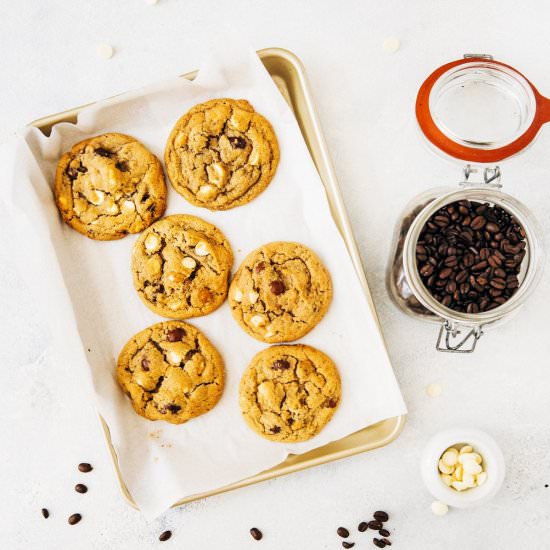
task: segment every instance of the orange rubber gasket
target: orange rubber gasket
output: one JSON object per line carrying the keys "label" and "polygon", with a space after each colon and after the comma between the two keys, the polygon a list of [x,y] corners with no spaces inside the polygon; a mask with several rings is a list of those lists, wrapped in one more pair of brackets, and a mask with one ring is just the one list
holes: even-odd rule
{"label": "orange rubber gasket", "polygon": [[433,72],[424,82],[418,92],[416,103],[416,117],[421,129],[429,141],[435,146],[447,154],[457,159],[473,162],[486,163],[496,162],[514,155],[526,147],[533,141],[543,124],[550,121],[550,99],[542,96],[531,82],[521,73],[511,66],[491,59],[490,63],[506,67],[521,76],[531,88],[535,97],[536,107],[534,118],[528,129],[520,136],[512,142],[502,147],[488,150],[464,146],[447,137],[436,125],[431,115],[429,107],[429,99],[432,88],[443,74],[452,68],[460,65],[487,60],[481,57],[472,57],[470,58],[457,60],[444,65]]}

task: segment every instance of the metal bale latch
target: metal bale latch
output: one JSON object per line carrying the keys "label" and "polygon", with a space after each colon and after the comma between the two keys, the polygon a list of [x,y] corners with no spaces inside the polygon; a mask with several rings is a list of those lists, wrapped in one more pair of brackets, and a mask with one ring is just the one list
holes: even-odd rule
{"label": "metal bale latch", "polygon": [[[475,349],[478,340],[483,335],[482,326],[472,328],[465,336],[462,336],[462,331],[458,327],[453,325],[450,321],[447,320],[441,325],[436,346],[436,351],[455,353],[472,353]],[[470,347],[465,346],[470,341]]]}

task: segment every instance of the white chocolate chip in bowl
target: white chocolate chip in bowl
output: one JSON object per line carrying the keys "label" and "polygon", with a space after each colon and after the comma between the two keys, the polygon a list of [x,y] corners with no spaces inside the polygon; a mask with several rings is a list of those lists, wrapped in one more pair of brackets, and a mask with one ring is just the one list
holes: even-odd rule
{"label": "white chocolate chip in bowl", "polygon": [[505,473],[505,462],[499,447],[492,437],[482,431],[466,428],[458,428],[438,433],[429,441],[424,450],[421,461],[421,471],[425,485],[434,498],[453,507],[464,508],[480,505],[489,501],[501,488]]}

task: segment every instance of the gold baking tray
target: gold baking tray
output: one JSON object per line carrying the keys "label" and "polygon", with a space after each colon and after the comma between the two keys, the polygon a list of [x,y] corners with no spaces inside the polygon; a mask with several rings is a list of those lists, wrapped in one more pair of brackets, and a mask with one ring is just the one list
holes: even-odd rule
{"label": "gold baking tray", "polygon": [[[258,51],[259,57],[293,111],[318,172],[324,185],[334,220],[341,233],[374,316],[380,326],[363,267],[331,161],[313,102],[303,65],[298,57],[290,51],[280,48],[269,48]],[[199,494],[190,495],[176,502],[173,506],[177,506],[193,501],[232,490],[381,447],[390,443],[398,437],[404,425],[405,416],[398,416],[377,423],[345,437],[300,455],[289,455],[285,461],[267,470],[237,482]],[[78,114],[86,105],[42,118],[31,123],[45,134],[49,135],[53,126],[61,122],[76,122]],[[100,415],[100,420],[122,492],[131,506],[138,508],[127,488],[119,468],[117,455],[111,440],[109,428],[104,419]],[[197,71],[182,76],[193,81]]]}

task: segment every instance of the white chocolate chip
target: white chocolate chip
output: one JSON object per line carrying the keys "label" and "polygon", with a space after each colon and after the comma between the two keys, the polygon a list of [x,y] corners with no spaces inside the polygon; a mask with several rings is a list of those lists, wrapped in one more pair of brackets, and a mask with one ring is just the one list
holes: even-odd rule
{"label": "white chocolate chip", "polygon": [[248,159],[248,164],[252,165],[253,166],[258,165],[260,161],[260,155],[258,149],[254,148],[251,153]]}
{"label": "white chocolate chip", "polygon": [[159,237],[154,233],[150,233],[146,238],[144,244],[146,251],[151,253],[157,250],[161,243],[161,241]]}
{"label": "white chocolate chip", "polygon": [[252,291],[248,293],[248,298],[251,304],[255,304],[257,301],[259,297],[259,295],[257,292],[253,291]]}
{"label": "white chocolate chip", "polygon": [[453,481],[451,485],[454,489],[460,492],[468,488],[468,487],[464,482],[460,481]]}
{"label": "white chocolate chip", "polygon": [[480,464],[477,464],[474,460],[470,460],[463,463],[463,469],[465,473],[472,474],[478,474],[482,472],[482,468]]}
{"label": "white chocolate chip", "polygon": [[265,332],[264,336],[265,338],[269,338],[273,336],[275,334],[271,328],[270,328]]}
{"label": "white chocolate chip", "polygon": [[450,487],[453,480],[451,476],[446,474],[440,474],[440,477],[445,484]]}
{"label": "white chocolate chip", "polygon": [[439,384],[435,383],[430,383],[426,388],[426,393],[431,397],[436,397],[440,396],[442,392],[442,388]]}
{"label": "white chocolate chip", "polygon": [[458,481],[462,481],[463,471],[463,467],[460,465],[458,465],[452,474],[453,479]]}
{"label": "white chocolate chip", "polygon": [[224,168],[223,164],[219,163],[214,163],[211,165],[207,166],[207,170],[208,180],[212,183],[219,186],[219,185],[224,183],[226,172],[225,168]]}
{"label": "white chocolate chip", "polygon": [[470,453],[473,451],[473,447],[469,445],[464,445],[460,450],[460,454],[469,453]]}
{"label": "white chocolate chip", "polygon": [[383,47],[385,51],[390,53],[394,53],[398,51],[400,47],[400,43],[399,39],[393,36],[392,36],[385,38],[385,39],[383,43]]}
{"label": "white chocolate chip", "polygon": [[133,212],[136,208],[134,202],[130,200],[125,200],[122,204],[121,210],[126,213]]}
{"label": "white chocolate chip", "polygon": [[243,295],[240,289],[237,288],[234,292],[233,294],[233,298],[236,302],[240,303],[242,301]]}
{"label": "white chocolate chip", "polygon": [[214,185],[206,184],[200,187],[197,194],[199,198],[206,200],[213,198],[217,193],[217,189]]}
{"label": "white chocolate chip", "polygon": [[250,319],[250,323],[256,328],[265,324],[266,321],[264,316],[262,315],[255,315]]}
{"label": "white chocolate chip", "polygon": [[97,46],[97,53],[100,57],[104,59],[108,59],[112,58],[114,54],[114,50],[112,46],[108,44],[102,43]]}
{"label": "white chocolate chip", "polygon": [[184,257],[181,263],[182,263],[183,267],[188,268],[186,269],[193,270],[196,266],[196,261],[191,257],[187,256],[185,257]]}
{"label": "white chocolate chip", "polygon": [[471,460],[477,463],[477,464],[481,464],[482,460],[481,456],[477,453],[476,453],[470,452],[472,453],[464,453],[460,454],[459,458],[459,462],[463,463]]}
{"label": "white chocolate chip", "polygon": [[482,472],[476,475],[476,482],[478,486],[482,485],[486,480],[487,478],[487,474],[486,472]]}
{"label": "white chocolate chip", "polygon": [[442,460],[439,460],[438,467],[440,472],[444,474],[451,474],[453,473],[453,469],[451,466],[447,466]]}
{"label": "white chocolate chip", "polygon": [[180,354],[172,350],[168,351],[166,356],[169,363],[173,365],[178,365],[181,363],[182,357]]}
{"label": "white chocolate chip", "polygon": [[447,514],[448,512],[448,505],[440,501],[434,501],[431,505],[431,509],[434,514],[438,516],[443,516]]}
{"label": "white chocolate chip", "polygon": [[112,215],[115,215],[119,213],[119,209],[117,204],[115,203],[113,203],[108,209],[108,213]]}
{"label": "white chocolate chip", "polygon": [[195,253],[199,256],[206,256],[210,254],[209,249],[207,244],[203,241],[199,241],[195,246]]}
{"label": "white chocolate chip", "polygon": [[458,453],[457,451],[453,449],[453,451],[449,450],[444,453],[442,457],[442,461],[445,465],[450,466],[455,466],[458,460]]}
{"label": "white chocolate chip", "polygon": [[462,482],[469,488],[475,487],[476,485],[476,481],[474,475],[468,473],[464,473],[463,476]]}
{"label": "white chocolate chip", "polygon": [[105,198],[105,194],[103,191],[99,190],[93,190],[89,193],[88,198],[89,202],[95,205],[99,205],[103,203]]}

